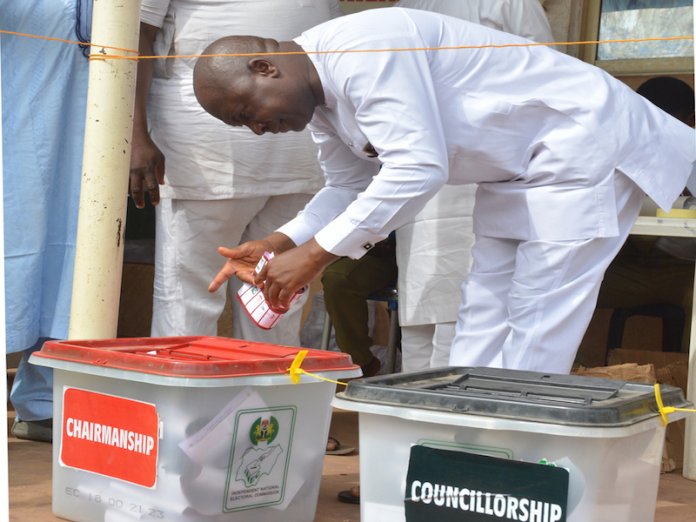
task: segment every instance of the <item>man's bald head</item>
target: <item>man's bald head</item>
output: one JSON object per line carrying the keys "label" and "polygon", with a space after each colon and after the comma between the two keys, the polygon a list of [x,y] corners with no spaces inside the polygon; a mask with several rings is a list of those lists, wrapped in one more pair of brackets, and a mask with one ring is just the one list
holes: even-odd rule
{"label": "man's bald head", "polygon": [[218,91],[220,95],[234,90],[248,80],[253,72],[249,63],[253,56],[248,56],[258,53],[268,53],[278,49],[278,41],[252,36],[228,36],[216,40],[204,50],[203,55],[213,55],[200,57],[195,65],[193,79],[195,93],[200,103],[202,97],[198,94],[207,91]]}
{"label": "man's bald head", "polygon": [[295,42],[284,42],[252,36],[229,36],[215,41],[205,49],[204,54],[196,63],[193,78],[195,94],[201,106],[212,115],[230,125],[236,126],[245,125],[257,134],[303,130],[312,118],[315,107],[323,102],[323,90],[314,66]]}

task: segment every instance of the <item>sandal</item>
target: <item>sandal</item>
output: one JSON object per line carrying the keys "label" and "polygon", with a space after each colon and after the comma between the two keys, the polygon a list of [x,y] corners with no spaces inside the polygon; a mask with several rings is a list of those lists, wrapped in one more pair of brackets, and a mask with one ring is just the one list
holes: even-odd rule
{"label": "sandal", "polygon": [[330,455],[346,455],[355,452],[355,448],[353,447],[342,446],[339,440],[333,437],[329,436],[327,441],[325,454]]}
{"label": "sandal", "polygon": [[348,490],[340,491],[337,496],[338,500],[341,502],[353,504],[360,504],[360,486],[355,486]]}

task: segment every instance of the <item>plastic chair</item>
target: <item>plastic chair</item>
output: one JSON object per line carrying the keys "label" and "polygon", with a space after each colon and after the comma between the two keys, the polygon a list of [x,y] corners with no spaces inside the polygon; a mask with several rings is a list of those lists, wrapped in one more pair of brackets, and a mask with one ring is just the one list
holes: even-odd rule
{"label": "plastic chair", "polygon": [[616,308],[611,316],[607,341],[607,351],[621,346],[626,322],[631,316],[640,316],[657,317],[662,320],[662,350],[670,352],[680,352],[685,323],[685,312],[683,308],[672,304],[653,304],[626,308]]}
{"label": "plastic chair", "polygon": [[[396,351],[398,346],[399,338],[398,307],[398,293],[396,287],[387,287],[369,294],[366,300],[382,302],[386,302],[390,318],[387,348],[386,366],[393,374],[396,370],[396,361],[397,363]],[[320,348],[324,350],[328,349],[330,341],[332,329],[332,323],[329,314],[326,312],[323,326],[321,344]]]}

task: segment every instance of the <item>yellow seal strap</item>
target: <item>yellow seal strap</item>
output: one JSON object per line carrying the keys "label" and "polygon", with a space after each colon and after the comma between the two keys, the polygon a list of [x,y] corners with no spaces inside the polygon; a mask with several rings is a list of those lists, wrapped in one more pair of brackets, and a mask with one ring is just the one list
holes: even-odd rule
{"label": "yellow seal strap", "polygon": [[309,350],[300,350],[297,354],[290,367],[288,370],[291,379],[294,384],[298,384],[302,374],[307,375],[316,379],[327,382],[345,386],[346,383],[329,379],[306,371],[300,367]]}
{"label": "yellow seal strap", "polygon": [[669,422],[668,415],[672,413],[680,411],[685,412],[692,413],[696,413],[696,409],[680,408],[673,407],[669,406],[664,406],[661,395],[660,384],[656,383],[654,386],[655,396],[658,408],[662,422],[663,426],[667,426]]}

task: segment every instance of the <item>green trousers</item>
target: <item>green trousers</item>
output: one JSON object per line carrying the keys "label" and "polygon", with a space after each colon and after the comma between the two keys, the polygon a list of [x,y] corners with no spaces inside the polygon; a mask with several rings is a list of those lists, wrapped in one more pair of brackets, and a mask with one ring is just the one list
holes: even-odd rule
{"label": "green trousers", "polygon": [[333,325],[337,344],[341,351],[350,354],[354,363],[363,366],[369,363],[373,356],[370,349],[374,342],[369,334],[367,297],[374,292],[396,284],[397,276],[397,267],[394,251],[376,248],[366,253],[361,259],[340,258],[326,268],[322,277],[325,306]]}

